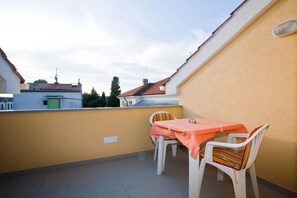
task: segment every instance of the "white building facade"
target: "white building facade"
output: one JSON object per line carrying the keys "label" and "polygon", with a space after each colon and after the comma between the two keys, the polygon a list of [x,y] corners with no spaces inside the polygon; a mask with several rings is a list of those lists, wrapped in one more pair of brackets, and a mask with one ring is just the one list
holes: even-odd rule
{"label": "white building facade", "polygon": [[63,84],[50,84],[44,83],[46,84],[40,84],[34,87],[34,84],[30,84],[30,88],[27,90],[21,90],[21,94],[14,94],[13,101],[14,101],[13,110],[29,110],[52,109],[67,109],[82,108],[82,96],[81,85]]}

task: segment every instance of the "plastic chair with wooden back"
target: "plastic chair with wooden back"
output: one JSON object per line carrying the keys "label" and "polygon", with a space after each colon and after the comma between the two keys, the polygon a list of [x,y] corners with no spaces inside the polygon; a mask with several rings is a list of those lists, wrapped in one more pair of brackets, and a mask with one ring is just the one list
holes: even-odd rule
{"label": "plastic chair with wooden back", "polygon": [[[264,125],[256,128],[249,134],[229,134],[228,139],[228,143],[217,142],[211,141],[206,144],[205,153],[201,152],[201,156],[202,158],[200,166],[200,185],[201,185],[206,163],[214,166],[230,176],[232,180],[235,194],[236,198],[246,198],[246,170],[250,170],[249,171],[251,178],[255,198],[259,198],[259,194],[257,182],[254,162],[255,162],[259,149],[265,133],[269,126],[269,123]],[[244,142],[240,143],[235,143],[234,138],[243,138],[245,137],[247,138]],[[239,148],[243,148],[242,152],[237,152]]]}
{"label": "plastic chair with wooden back", "polygon": [[[167,136],[163,136],[164,138],[163,157],[163,162],[162,169],[163,171],[165,167],[166,151],[167,145],[171,144],[172,150],[172,154],[175,158],[177,150],[177,145],[178,141],[175,137]],[[150,124],[153,125],[154,122],[157,121],[172,120],[176,119],[175,116],[168,112],[164,111],[159,111],[152,114],[149,119]],[[154,160],[156,160],[157,156],[158,148],[158,137],[155,144]]]}

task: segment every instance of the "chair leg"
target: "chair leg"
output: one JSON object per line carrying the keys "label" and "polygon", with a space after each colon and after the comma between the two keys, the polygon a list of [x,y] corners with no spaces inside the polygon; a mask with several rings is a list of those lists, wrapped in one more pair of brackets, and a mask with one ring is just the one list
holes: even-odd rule
{"label": "chair leg", "polygon": [[217,181],[223,181],[224,176],[224,172],[219,169],[217,169]]}
{"label": "chair leg", "polygon": [[253,164],[249,170],[249,172],[251,180],[254,193],[255,198],[259,198],[259,194],[257,180],[256,176],[255,165]]}
{"label": "chair leg", "polygon": [[173,157],[176,157],[177,149],[177,144],[171,144],[172,149],[172,153]]}
{"label": "chair leg", "polygon": [[246,198],[246,182],[245,173],[245,169],[238,171],[234,171],[234,178],[232,178],[235,193],[235,197],[238,198]]}
{"label": "chair leg", "polygon": [[154,161],[156,161],[157,157],[158,146],[158,142],[156,139],[155,143],[155,147],[154,156]]}
{"label": "chair leg", "polygon": [[164,171],[165,167],[166,156],[166,152],[168,143],[164,142],[163,153],[163,160],[162,171]]}

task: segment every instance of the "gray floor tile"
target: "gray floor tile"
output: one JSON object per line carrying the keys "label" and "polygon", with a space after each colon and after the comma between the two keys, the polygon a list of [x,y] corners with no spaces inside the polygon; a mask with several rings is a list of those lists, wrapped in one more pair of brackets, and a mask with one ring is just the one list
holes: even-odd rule
{"label": "gray floor tile", "polygon": [[[165,170],[161,176],[156,175],[157,162],[153,160],[153,153],[141,153],[137,156],[103,161],[85,165],[79,165],[66,168],[61,168],[37,174],[31,174],[20,176],[14,176],[1,178],[0,183],[0,198],[10,198],[19,197],[24,198],[28,197],[32,198],[77,198],[81,197],[94,198],[151,198],[179,198],[188,197],[188,154],[186,150],[178,149],[177,157],[173,157],[168,148]],[[223,182],[217,182],[216,177],[216,168],[207,165],[203,180],[201,194],[201,198],[210,198],[214,197],[223,198],[234,198],[234,193],[233,186],[229,177],[226,174]],[[259,183],[260,197],[279,198],[287,198],[289,197],[273,189]],[[247,177],[247,197],[253,197],[253,191],[249,177]]]}
{"label": "gray floor tile", "polygon": [[118,178],[118,174],[111,170],[109,170],[105,171],[104,169],[102,170],[98,171],[100,170],[93,171],[93,181],[96,182],[100,182],[111,179],[116,179]]}
{"label": "gray floor tile", "polygon": [[40,173],[42,174],[31,174],[20,176],[19,176],[18,180],[7,193],[7,197],[35,197],[37,194],[41,184],[44,178],[44,173]]}
{"label": "gray floor tile", "polygon": [[63,187],[65,188],[58,188],[45,191],[41,192],[38,192],[37,197],[38,198],[65,198],[67,193],[67,188]]}
{"label": "gray floor tile", "polygon": [[182,190],[178,190],[170,192],[167,194],[161,197],[164,198],[188,198],[188,188],[186,188]]}
{"label": "gray floor tile", "polygon": [[4,198],[7,197],[7,194],[11,188],[15,185],[19,178],[17,177],[9,177],[7,178],[1,178],[0,183],[0,198]]}
{"label": "gray floor tile", "polygon": [[95,182],[96,189],[97,193],[97,195],[101,195],[114,192],[117,191],[124,190],[124,189],[119,179],[109,179],[107,180],[102,181],[98,182]]}
{"label": "gray floor tile", "polygon": [[119,191],[117,191],[105,194],[99,195],[96,197],[101,198],[128,198],[128,196],[126,192],[127,191],[121,190]]}
{"label": "gray floor tile", "polygon": [[148,184],[144,184],[144,185],[133,187],[126,189],[126,191],[128,195],[129,198],[154,198],[159,196],[157,191],[156,191]]}
{"label": "gray floor tile", "polygon": [[67,191],[67,198],[87,198],[96,197],[97,193],[96,192],[95,184],[93,183],[89,183],[85,184],[74,186],[69,187]]}
{"label": "gray floor tile", "polygon": [[132,175],[128,175],[120,177],[120,181],[124,188],[126,188],[142,185],[146,183],[147,182],[144,177],[140,174],[134,174]]}
{"label": "gray floor tile", "polygon": [[43,192],[49,190],[65,187],[67,187],[68,183],[69,171],[68,169],[58,169],[60,170],[55,170],[47,172],[45,176],[44,180],[41,185],[40,187],[40,191]]}
{"label": "gray floor tile", "polygon": [[259,193],[260,197],[278,198],[290,198],[290,197],[279,192],[273,189],[267,187],[267,186],[261,184],[257,184],[259,185]]}
{"label": "gray floor tile", "polygon": [[93,178],[93,174],[91,170],[89,171],[78,171],[74,173],[71,173],[68,178],[68,186],[72,186],[84,184],[93,182],[94,181]]}

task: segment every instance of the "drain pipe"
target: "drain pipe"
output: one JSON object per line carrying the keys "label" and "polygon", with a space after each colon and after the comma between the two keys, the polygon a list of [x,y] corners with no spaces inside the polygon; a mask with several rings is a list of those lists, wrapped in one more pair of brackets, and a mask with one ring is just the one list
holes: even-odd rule
{"label": "drain pipe", "polygon": [[125,96],[124,95],[124,99],[126,103],[126,106],[128,106],[128,102]]}

